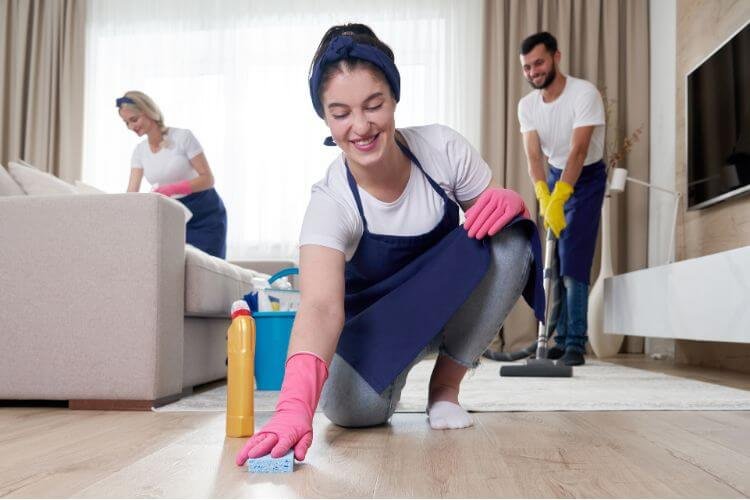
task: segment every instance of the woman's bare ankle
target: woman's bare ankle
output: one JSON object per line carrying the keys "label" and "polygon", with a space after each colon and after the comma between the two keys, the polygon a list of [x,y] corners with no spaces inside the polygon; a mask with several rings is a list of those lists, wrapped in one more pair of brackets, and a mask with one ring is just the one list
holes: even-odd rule
{"label": "woman's bare ankle", "polygon": [[446,356],[439,355],[432,373],[429,385],[428,400],[428,407],[438,401],[445,401],[458,404],[458,397],[460,384],[467,370],[467,368],[457,363]]}

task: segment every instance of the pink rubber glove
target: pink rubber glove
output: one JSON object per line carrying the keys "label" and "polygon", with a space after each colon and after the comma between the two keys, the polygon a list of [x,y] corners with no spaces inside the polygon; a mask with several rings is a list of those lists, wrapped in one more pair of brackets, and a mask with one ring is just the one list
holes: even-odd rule
{"label": "pink rubber glove", "polygon": [[470,238],[482,239],[486,236],[493,236],[509,223],[515,217],[522,214],[528,218],[528,211],[521,196],[512,190],[493,187],[488,187],[480,196],[473,206],[467,211],[464,226]]}
{"label": "pink rubber glove", "polygon": [[156,187],[153,191],[164,195],[170,197],[176,195],[190,195],[193,191],[190,183],[188,180]]}
{"label": "pink rubber glove", "polygon": [[315,354],[308,352],[300,352],[292,355],[286,362],[284,379],[275,412],[268,423],[248,440],[236,457],[236,465],[243,466],[248,458],[257,458],[271,453],[272,458],[279,458],[293,448],[295,458],[300,461],[304,460],[307,451],[313,440],[312,421],[322,390],[323,385],[328,376],[327,364]]}

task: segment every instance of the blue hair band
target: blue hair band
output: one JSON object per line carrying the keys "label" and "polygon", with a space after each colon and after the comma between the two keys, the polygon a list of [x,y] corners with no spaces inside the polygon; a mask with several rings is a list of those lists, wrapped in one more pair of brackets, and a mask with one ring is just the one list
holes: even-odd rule
{"label": "blue hair band", "polygon": [[354,58],[369,62],[376,66],[385,76],[397,103],[400,98],[400,74],[393,60],[381,50],[374,46],[357,42],[349,35],[338,35],[331,40],[323,54],[314,66],[309,81],[310,94],[315,111],[323,119],[324,111],[319,96],[319,89],[323,74],[327,66],[344,59]]}
{"label": "blue hair band", "polygon": [[135,105],[135,103],[131,98],[127,97],[121,97],[116,99],[116,107],[119,108],[124,104],[131,104]]}

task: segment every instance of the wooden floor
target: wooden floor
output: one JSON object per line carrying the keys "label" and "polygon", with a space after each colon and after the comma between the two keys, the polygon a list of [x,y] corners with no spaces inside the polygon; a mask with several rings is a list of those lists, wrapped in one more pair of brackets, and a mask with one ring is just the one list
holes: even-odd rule
{"label": "wooden floor", "polygon": [[[173,413],[73,411],[61,408],[0,408],[0,497],[554,497],[748,497],[750,493],[750,412],[707,411],[477,413],[474,428],[455,431],[431,431],[423,414],[396,414],[389,426],[364,430],[346,430],[332,425],[320,414],[316,414],[314,443],[304,464],[296,464],[294,474],[254,475],[234,465],[234,457],[244,440],[225,438],[223,413]],[[705,377],[748,389],[750,377],[728,373],[713,374],[697,369],[664,368],[660,370],[696,378]],[[658,364],[641,362],[641,368],[660,369]],[[622,363],[639,364],[637,359],[625,358]]]}

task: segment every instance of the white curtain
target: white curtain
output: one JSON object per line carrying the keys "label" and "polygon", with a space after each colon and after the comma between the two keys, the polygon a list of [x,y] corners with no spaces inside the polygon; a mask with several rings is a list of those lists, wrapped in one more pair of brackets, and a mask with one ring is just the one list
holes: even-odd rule
{"label": "white curtain", "polygon": [[141,90],[152,96],[162,110],[167,125],[191,129],[201,143],[216,180],[216,187],[228,207],[228,259],[296,258],[299,231],[312,184],[320,179],[338,150],[321,145],[328,130],[312,109],[307,84],[308,66],[321,37],[330,26],[346,22],[366,23],[393,49],[402,78],[402,91],[396,117],[398,127],[439,122],[459,130],[479,149],[480,121],[482,0],[383,0],[371,3],[315,0],[215,0],[89,0],[87,18],[84,160],[83,181],[111,192],[123,192],[127,186],[132,151],[139,139],[125,128],[115,109],[115,98],[130,90]]}

